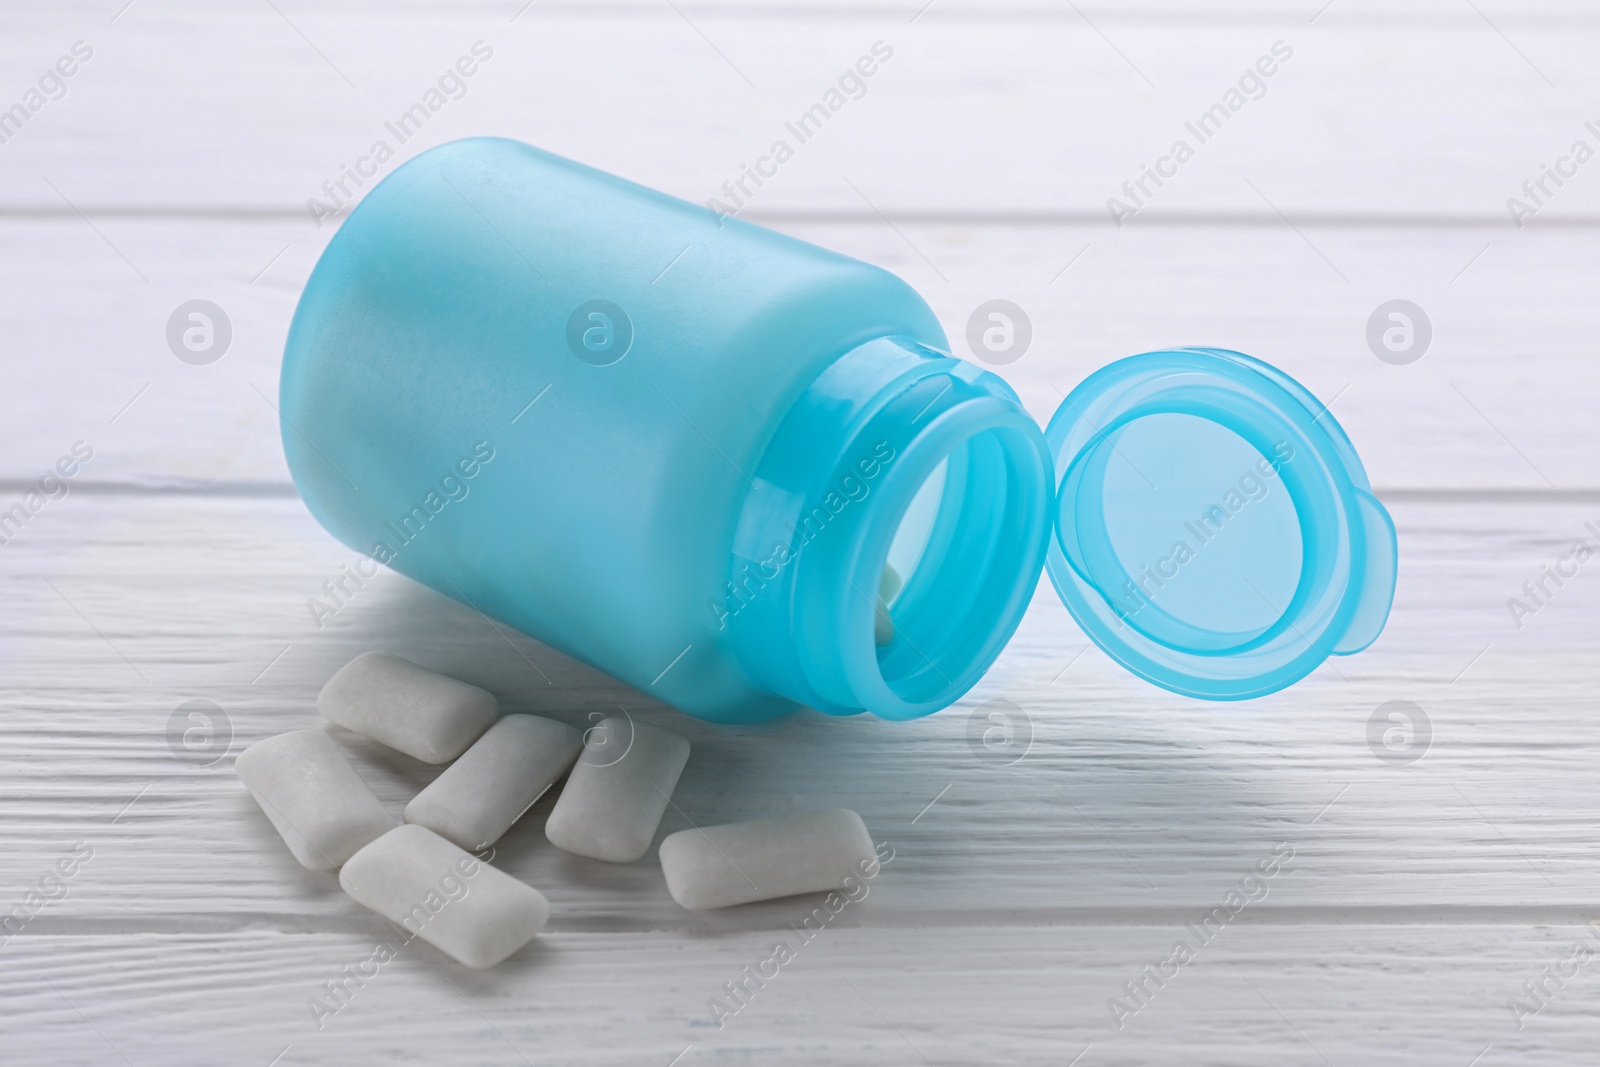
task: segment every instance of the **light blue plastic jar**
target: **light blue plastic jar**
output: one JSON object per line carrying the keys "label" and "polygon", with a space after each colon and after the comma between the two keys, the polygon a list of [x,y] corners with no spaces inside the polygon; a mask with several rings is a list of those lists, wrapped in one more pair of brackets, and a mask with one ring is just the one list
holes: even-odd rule
{"label": "light blue plastic jar", "polygon": [[[752,723],[803,707],[908,720],[949,706],[981,678],[1018,626],[1043,568],[1090,639],[1134,672],[1177,693],[1233,700],[1273,692],[1378,636],[1393,598],[1396,553],[1393,527],[1334,417],[1288,376],[1242,354],[1198,348],[1152,353],[1115,362],[1078,386],[1043,433],[998,376],[953,356],[931,309],[908,285],[885,271],[508,140],[481,138],[450,143],[413,159],[371,190],[331,241],[302,295],[286,345],[281,384],[282,431],[289,468],[310,511],[343,543],[701,719]],[[879,581],[891,557],[906,572],[888,645],[873,640]]]}

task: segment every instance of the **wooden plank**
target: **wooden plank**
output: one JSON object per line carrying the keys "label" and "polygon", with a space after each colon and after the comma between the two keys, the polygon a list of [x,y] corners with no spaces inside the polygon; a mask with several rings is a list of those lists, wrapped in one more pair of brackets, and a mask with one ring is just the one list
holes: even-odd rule
{"label": "wooden plank", "polygon": [[15,1009],[0,1017],[0,1035],[12,1054],[63,1064],[129,1062],[282,1064],[403,1063],[519,1064],[580,1061],[599,1065],[701,1063],[736,1057],[781,1064],[848,1062],[984,1065],[998,1062],[1096,1065],[1341,1063],[1578,1064],[1591,1054],[1596,1028],[1594,961],[1565,982],[1560,996],[1517,1028],[1506,1002],[1592,937],[1590,928],[1462,925],[1301,927],[1259,923],[1225,927],[1161,988],[1117,1031],[1106,1003],[1187,935],[1183,924],[1023,929],[880,930],[854,927],[847,908],[717,1028],[707,1002],[770,954],[776,933],[681,936],[671,933],[555,934],[493,972],[468,972],[421,943],[403,948],[317,1030],[308,1002],[344,969],[366,961],[389,929],[374,921],[346,932],[287,935],[272,932],[124,937],[23,937],[9,946],[0,992]]}
{"label": "wooden plank", "polygon": [[[1592,842],[1600,795],[1592,770],[1600,745],[1593,713],[1593,628],[1600,588],[1575,578],[1517,630],[1504,603],[1579,536],[1592,504],[1397,503],[1403,582],[1386,636],[1368,653],[1331,663],[1288,692],[1242,705],[1214,705],[1168,695],[1127,675],[1086,644],[1046,585],[1010,648],[976,690],[954,709],[911,724],[804,714],[767,727],[717,728],[698,723],[393,574],[374,579],[318,630],[306,604],[352,555],[329,541],[295,500],[84,493],[61,502],[0,555],[8,612],[0,622],[8,689],[0,750],[0,883],[16,896],[57,853],[82,837],[97,850],[89,876],[36,924],[48,934],[213,932],[242,925],[287,931],[346,927],[356,914],[331,877],[300,870],[232,775],[228,758],[201,769],[178,760],[166,734],[174,709],[192,698],[215,701],[232,723],[232,753],[261,736],[318,724],[314,694],[337,667],[366,647],[384,648],[491,688],[507,709],[546,713],[581,726],[620,707],[686,733],[696,750],[661,831],[811,807],[851,806],[903,857],[861,922],[897,926],[1053,924],[1084,913],[1164,915],[1208,901],[1279,840],[1294,842],[1297,874],[1272,900],[1322,924],[1443,907],[1581,921],[1591,916],[1600,860]],[[780,904],[696,917],[670,903],[653,860],[620,868],[563,855],[542,840],[546,798],[505,841],[495,861],[550,894],[559,931],[761,929],[786,912]],[[1413,700],[1432,721],[1432,748],[1413,766],[1389,766],[1368,747],[1368,721],[1388,700]],[[395,815],[437,770],[340,733],[362,774]],[[993,699],[1013,702],[1033,739],[1014,766],[996,766],[977,743]]]}
{"label": "wooden plank", "polygon": [[[1277,207],[1293,217],[1470,219],[1510,232],[1505,201],[1582,136],[1596,75],[1588,59],[1592,17],[1562,6],[1507,25],[1447,5],[1417,5],[1410,16],[1336,7],[1312,24],[1316,4],[1271,15],[1167,25],[1159,9],[1105,22],[1040,6],[991,20],[938,3],[912,23],[917,4],[885,5],[871,18],[798,8],[675,11],[667,5],[533,7],[511,23],[518,4],[419,6],[403,17],[373,17],[364,5],[324,9],[137,4],[110,25],[84,13],[9,14],[0,52],[16,96],[79,38],[97,50],[59,100],[48,102],[4,148],[0,202],[8,211],[207,210],[280,211],[310,227],[304,203],[383,138],[404,158],[427,146],[474,133],[517,137],[699,202],[754,162],[880,38],[895,56],[809,141],[754,200],[760,211],[824,210],[873,217],[861,194],[885,212],[1056,213],[1109,226],[1106,200],[1184,137],[1197,154],[1154,199],[1147,216],[1237,215],[1275,224]],[[385,129],[480,39],[494,57],[404,145]],[[1185,133],[1279,39],[1295,54],[1212,140]],[[1600,219],[1600,184],[1574,179],[1539,219]]]}
{"label": "wooden plank", "polygon": [[[1456,231],[1133,227],[1108,236],[1086,226],[902,224],[785,222],[790,233],[899,272],[929,299],[959,354],[972,357],[964,341],[968,318],[983,301],[1002,296],[1022,306],[1033,323],[1033,346],[1020,361],[999,369],[1042,423],[1081,378],[1118,357],[1171,345],[1206,344],[1243,350],[1281,366],[1329,402],[1381,487],[1580,488],[1600,486],[1588,455],[1600,387],[1592,356],[1600,311],[1587,295],[1600,280],[1584,233],[1529,230],[1506,241]],[[274,408],[280,354],[296,299],[327,234],[309,241],[289,223],[208,220],[111,219],[96,224],[115,249],[81,221],[12,221],[0,228],[0,327],[20,354],[0,403],[0,479],[31,479],[82,438],[97,449],[83,479],[139,485],[287,482]],[[223,360],[204,368],[181,363],[165,346],[165,322],[179,304],[197,296],[217,301],[232,319],[234,340]],[[1431,319],[1434,340],[1421,361],[1406,367],[1383,364],[1366,345],[1366,323],[1379,305],[1397,297],[1417,302]],[[151,280],[146,285],[115,248]]]}

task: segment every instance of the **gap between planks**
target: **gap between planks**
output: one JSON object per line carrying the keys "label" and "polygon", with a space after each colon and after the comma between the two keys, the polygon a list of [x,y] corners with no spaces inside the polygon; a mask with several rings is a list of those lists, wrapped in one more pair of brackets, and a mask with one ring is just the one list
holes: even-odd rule
{"label": "gap between planks", "polygon": [[[57,204],[0,204],[0,219],[59,222],[81,225],[84,216],[103,219],[174,221],[308,221],[304,205],[199,205],[79,204],[80,211]],[[1350,230],[1463,230],[1508,231],[1508,224],[1503,212],[1444,213],[1296,210],[1293,224],[1304,228]],[[1053,210],[1047,209],[994,210],[914,208],[890,211],[897,222],[916,225],[1013,226],[1091,226],[1111,231],[1104,209]],[[1283,229],[1283,217],[1269,211],[1195,211],[1171,210],[1143,212],[1129,226],[1136,228],[1236,228]],[[763,225],[802,224],[882,225],[883,218],[874,211],[830,208],[793,208],[743,212],[738,218]],[[1551,215],[1527,226],[1541,230],[1587,230],[1600,228],[1600,214]]]}
{"label": "gap between planks", "polygon": [[[1394,503],[1449,504],[1475,505],[1480,504],[1514,505],[1523,504],[1556,506],[1600,503],[1600,487],[1581,487],[1548,489],[1521,487],[1442,488],[1416,486],[1406,487],[1380,487],[1372,490],[1381,501]],[[186,484],[159,483],[147,484],[125,481],[73,482],[72,493],[100,496],[174,497],[260,499],[297,499],[300,493],[291,482],[229,481]],[[37,487],[37,479],[0,478],[0,494],[26,492]]]}
{"label": "gap between planks", "polygon": [[[1600,905],[1256,905],[1234,915],[1229,924],[1271,927],[1326,926],[1581,927],[1600,923]],[[29,938],[209,934],[247,931],[297,935],[383,933],[384,925],[363,914],[314,916],[257,911],[221,912],[142,916],[37,916],[19,936]],[[962,907],[940,908],[902,908],[851,928],[866,930],[987,929],[1058,927],[1115,929],[1170,928],[1193,922],[1208,909],[1196,903],[1190,906],[1130,907],[1013,907],[992,911]],[[684,912],[680,922],[670,923],[623,915],[603,919],[552,917],[546,929],[549,934],[594,935],[662,932],[731,937],[776,929],[771,914],[724,914]],[[821,902],[822,894],[809,894],[785,899],[797,912]]]}

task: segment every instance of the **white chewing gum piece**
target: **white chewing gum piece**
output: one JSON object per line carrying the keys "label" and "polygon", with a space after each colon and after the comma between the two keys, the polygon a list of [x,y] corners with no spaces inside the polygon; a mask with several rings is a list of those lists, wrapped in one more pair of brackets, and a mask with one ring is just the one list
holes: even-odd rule
{"label": "white chewing gum piece", "polygon": [[471,968],[493,967],[522,947],[545,926],[549,911],[547,899],[534,888],[472,856],[425,827],[407,824],[393,829],[352,856],[340,873],[340,885],[352,898]]}
{"label": "white chewing gum piece", "polygon": [[341,866],[352,854],[396,825],[327,733],[316,728],[282,734],[252,744],[236,758],[235,770],[303,867],[313,870],[328,870]]}
{"label": "white chewing gum piece", "polygon": [[330,721],[427,763],[438,764],[455,759],[492,725],[498,714],[497,701],[487,690],[423,668],[404,659],[373,651],[361,654],[336,673],[321,690],[317,701],[320,712]]}
{"label": "white chewing gum piece", "polygon": [[824,890],[849,890],[876,875],[880,862],[861,816],[847,809],[832,809],[680,831],[665,837],[660,848],[660,860],[670,894],[681,907],[696,910],[712,909]]}
{"label": "white chewing gum piece", "polygon": [[649,847],[691,750],[688,740],[670,731],[623,717],[607,718],[586,733],[582,751],[546,823],[546,835],[550,842],[567,852],[615,863],[633,862],[643,856]]}
{"label": "white chewing gum piece", "polygon": [[559,721],[526,714],[512,714],[501,718],[455,762],[410,802],[405,809],[405,821],[427,827],[462,848],[476,852],[496,842],[573,764],[583,747],[583,735],[579,729]]}

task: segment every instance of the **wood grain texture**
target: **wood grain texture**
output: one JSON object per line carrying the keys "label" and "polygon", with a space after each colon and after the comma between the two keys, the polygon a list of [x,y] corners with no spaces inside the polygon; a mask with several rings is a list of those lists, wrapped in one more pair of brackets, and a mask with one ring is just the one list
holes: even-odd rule
{"label": "wood grain texture", "polygon": [[[1592,505],[1395,501],[1405,575],[1391,626],[1378,646],[1270,699],[1220,708],[1157,693],[1089,650],[1046,588],[1007,654],[966,702],[909,725],[805,715],[761,729],[699,725],[395,575],[377,578],[319,632],[304,601],[345,560],[292,499],[88,492],[62,501],[58,527],[5,550],[6,748],[0,759],[5,891],[19,900],[55,858],[80,839],[95,851],[66,894],[5,947],[9,1032],[72,1063],[107,1055],[79,1010],[134,1062],[204,1062],[220,1048],[249,1049],[262,1064],[291,1044],[284,1062],[521,1062],[496,1029],[530,1060],[666,1061],[690,1044],[694,1055],[757,1055],[779,1062],[918,1062],[896,1027],[934,1063],[1065,1062],[1092,1043],[1092,1062],[1261,1062],[1309,1054],[1305,1038],[1336,1062],[1467,1061],[1487,1044],[1526,1062],[1560,1062],[1593,1038],[1592,975],[1518,1031],[1506,1003],[1600,918],[1593,704],[1595,590],[1576,580],[1518,632],[1504,614],[1503,597],[1563,546]],[[672,905],[653,859],[620,868],[566,856],[542,840],[546,798],[502,842],[493,862],[548,893],[555,918],[537,949],[491,975],[469,975],[417,944],[320,1031],[305,1001],[385,930],[343,895],[332,876],[299,869],[222,760],[204,769],[178,762],[165,735],[172,709],[195,696],[215,701],[232,721],[232,752],[259,736],[316,724],[315,691],[338,664],[373,645],[405,654],[493,689],[504,706],[583,723],[618,706],[685,732],[696,748],[661,830],[838,803],[854,807],[896,855],[862,900],[722,1030],[712,1027],[706,1001],[818,901],[802,898],[703,915]],[[1111,1027],[1105,1002],[1284,841],[1295,855],[1268,891],[1121,1031]],[[1385,766],[1367,747],[1366,719],[1388,699],[1416,700],[1433,721],[1433,747],[1411,767]],[[340,731],[337,739],[393,813],[438,771]],[[984,763],[969,742],[969,722],[996,698],[1020,706],[1033,740],[1012,767]]]}
{"label": "wood grain texture", "polygon": [[[1016,5],[991,18],[977,5],[912,2],[816,15],[805,5],[534,4],[513,20],[523,3],[421,4],[394,12],[367,4],[216,6],[140,1],[112,24],[98,6],[8,16],[3,57],[21,80],[81,38],[97,49],[64,98],[47,105],[6,149],[0,204],[62,213],[61,195],[92,207],[185,210],[229,206],[304,215],[304,201],[361,154],[477,39],[496,54],[403,152],[481,132],[517,137],[698,202],[759,155],[878,38],[896,55],[759,196],[761,208],[872,214],[840,174],[886,210],[1068,212],[1104,220],[1106,197],[1164,151],[1278,39],[1295,50],[1262,98],[1247,105],[1160,196],[1151,213],[1227,212],[1276,221],[1244,176],[1284,210],[1354,216],[1460,218],[1510,225],[1503,201],[1583,132],[1597,78],[1588,50],[1593,13],[1561,5],[1532,12],[1431,3],[1400,8],[1338,3],[1312,22],[1322,3],[1190,12],[1173,26],[1171,7]],[[1564,188],[1549,217],[1600,215],[1600,189],[1593,180]]]}
{"label": "wood grain texture", "polygon": [[[899,272],[926,296],[962,356],[967,320],[981,302],[999,296],[1023,306],[1033,323],[1033,346],[1019,362],[998,368],[1042,423],[1081,379],[1115,358],[1174,345],[1207,344],[1245,351],[1283,367],[1325,400],[1362,452],[1375,484],[1382,488],[1596,490],[1600,481],[1591,458],[1593,412],[1600,407],[1600,379],[1592,371],[1600,309],[1590,296],[1600,282],[1590,234],[1525,231],[1504,242],[1450,230],[1306,230],[1310,245],[1291,228],[1127,229],[1109,234],[1074,226],[869,223],[787,222],[784,231]],[[97,449],[83,479],[137,486],[289,485],[276,425],[277,369],[296,297],[321,248],[281,222],[106,220],[98,225],[152,279],[148,286],[83,222],[11,221],[0,229],[0,325],[22,354],[9,371],[15,388],[0,396],[0,479],[25,482],[82,438]],[[233,322],[233,345],[220,363],[196,368],[175,360],[163,340],[167,318],[179,304],[198,295],[221,303]],[[1434,341],[1421,361],[1401,368],[1380,362],[1366,346],[1366,323],[1377,306],[1398,296],[1421,304],[1433,324]]]}
{"label": "wood grain texture", "polygon": [[[1503,1002],[1547,964],[1564,960],[1587,928],[1352,924],[1335,927],[1242,926],[1225,930],[1121,1028],[1112,1028],[1105,1002],[1170,948],[1175,932],[1150,926],[911,930],[826,928],[719,1030],[706,1003],[768,951],[773,935],[551,934],[489,976],[467,971],[420,942],[405,948],[318,1031],[306,1003],[345,967],[364,961],[387,931],[378,925],[345,934],[230,934],[33,939],[0,976],[0,989],[27,1012],[25,1038],[49,1049],[52,1063],[95,1065],[127,1061],[191,1067],[219,1062],[301,1064],[369,1063],[510,1065],[579,1062],[607,1065],[719,1062],[932,1064],[979,1067],[997,1063],[1205,1064],[1358,1063],[1526,1063],[1557,1066],[1585,1062],[1593,1048],[1595,979],[1592,964],[1567,983],[1564,994],[1518,1030]],[[0,1019],[0,1040],[15,1040],[19,1019]]]}
{"label": "wood grain texture", "polygon": [[[1585,567],[1519,627],[1505,605],[1600,519],[1594,462],[1597,172],[1587,165],[1521,230],[1504,203],[1596,120],[1595,11],[1575,3],[1094,4],[695,2],[242,5],[118,2],[12,6],[0,13],[0,109],[78,38],[96,55],[0,152],[0,508],[80,439],[96,450],[86,468],[0,554],[0,915],[22,903],[77,841],[93,856],[0,950],[0,1060],[27,1064],[1000,1063],[1583,1063],[1600,1039],[1600,963],[1587,964],[1519,1028],[1509,1003],[1592,937],[1600,913],[1600,721],[1595,717],[1600,583]],[[496,55],[398,157],[471,133],[515,136],[699,202],[715,193],[879,38],[895,57],[750,203],[749,217],[899,272],[925,294],[957,346],[977,303],[1005,296],[1031,315],[1035,344],[1003,373],[1042,421],[1082,377],[1118,356],[1178,343],[1227,345],[1277,362],[1324,398],[1356,442],[1400,529],[1401,577],[1392,620],[1379,643],[1268,699],[1215,707],[1140,684],[1087,644],[1045,585],[1006,654],[958,707],[914,724],[802,715],[760,728],[711,728],[386,571],[318,628],[305,604],[353,556],[318,529],[287,483],[273,408],[280,351],[297,295],[327,239],[304,205],[477,39]],[[298,867],[231,772],[231,757],[255,738],[317,724],[314,695],[338,665],[375,646],[489,687],[504,707],[584,725],[619,708],[685,733],[696,747],[660,832],[811,807],[852,806],[896,856],[878,879],[720,1029],[707,1002],[819,902],[808,897],[698,915],[672,904],[653,856],[621,868],[564,855],[543,841],[547,796],[505,837],[492,860],[551,898],[550,932],[497,971],[470,973],[418,942],[319,1028],[306,1002],[391,932],[322,875]],[[1280,38],[1295,57],[1125,228],[1112,225],[1104,204]],[[1279,845],[1294,859],[1119,1030],[1107,1005]],[[222,362],[191,368],[165,349],[166,317],[193,296],[223,304],[236,334]],[[1388,367],[1366,349],[1367,316],[1396,296],[1424,306],[1436,337],[1421,363]],[[356,768],[394,815],[439,771],[337,730]],[[1373,754],[1368,720],[1392,699],[1420,705],[1433,733],[1421,760],[1400,767]],[[176,708],[211,700],[229,726],[199,767],[168,739]],[[1013,707],[1011,747],[984,748],[992,710]]]}

